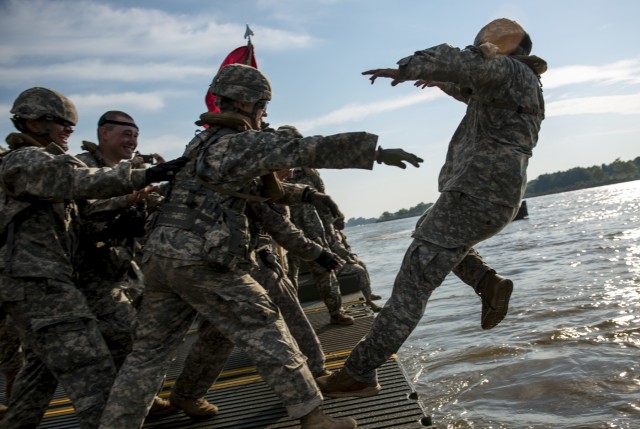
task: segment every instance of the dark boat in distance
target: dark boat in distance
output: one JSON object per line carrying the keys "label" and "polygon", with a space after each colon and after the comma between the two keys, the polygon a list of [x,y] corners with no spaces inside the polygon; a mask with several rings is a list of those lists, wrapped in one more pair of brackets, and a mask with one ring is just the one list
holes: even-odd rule
{"label": "dark boat in distance", "polygon": [[529,214],[528,215],[528,210],[526,200],[523,200],[517,213],[513,220],[513,221],[520,220],[527,218]]}

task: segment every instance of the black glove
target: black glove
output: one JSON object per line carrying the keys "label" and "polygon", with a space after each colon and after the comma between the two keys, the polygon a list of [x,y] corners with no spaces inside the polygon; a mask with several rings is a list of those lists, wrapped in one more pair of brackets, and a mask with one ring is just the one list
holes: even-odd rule
{"label": "black glove", "polygon": [[145,183],[147,184],[165,181],[172,181],[177,173],[189,160],[189,158],[184,156],[176,159],[165,162],[146,169],[146,174]]}
{"label": "black glove", "polygon": [[126,238],[135,237],[143,237],[145,234],[146,219],[144,211],[131,207],[126,209],[111,222],[108,227],[107,230],[109,234],[109,238],[120,237]]}
{"label": "black glove", "polygon": [[307,202],[313,205],[320,212],[325,209],[327,209],[330,211],[333,218],[344,218],[344,216],[330,196],[319,192],[309,187],[304,190],[302,197],[302,202]]}
{"label": "black glove", "polygon": [[405,162],[411,163],[414,167],[418,168],[420,163],[424,160],[411,153],[405,151],[401,149],[383,149],[382,147],[378,147],[377,153],[376,160],[379,164],[383,163],[387,165],[396,166],[405,170],[406,166],[404,163]]}
{"label": "black glove", "polygon": [[329,272],[338,269],[342,264],[342,260],[336,255],[332,253],[323,250],[321,254],[314,260]]}

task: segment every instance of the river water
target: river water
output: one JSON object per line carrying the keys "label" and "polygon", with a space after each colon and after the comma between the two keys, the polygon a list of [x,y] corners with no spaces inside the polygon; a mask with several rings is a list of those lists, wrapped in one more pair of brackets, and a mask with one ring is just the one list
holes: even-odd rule
{"label": "river water", "polygon": [[[480,327],[481,302],[472,289],[451,274],[432,295],[422,321],[398,353],[408,375],[419,394],[421,403],[439,428],[640,428],[640,180],[613,185],[527,199],[529,218],[514,222],[496,236],[478,245],[477,249],[489,265],[515,282],[509,312],[503,323],[485,332]],[[349,228],[345,232],[353,249],[368,266],[374,292],[388,298],[417,217]]]}

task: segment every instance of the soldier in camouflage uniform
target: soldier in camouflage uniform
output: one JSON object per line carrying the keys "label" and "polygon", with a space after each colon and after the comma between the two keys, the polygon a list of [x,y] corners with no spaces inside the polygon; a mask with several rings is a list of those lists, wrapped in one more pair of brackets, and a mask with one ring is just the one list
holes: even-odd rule
{"label": "soldier in camouflage uniform", "polygon": [[[335,272],[326,270],[315,262],[311,262],[307,264],[315,285],[324,301],[329,312],[331,324],[344,325],[352,325],[354,321],[353,317],[347,314],[342,307],[342,299],[339,282]],[[324,219],[326,213],[310,205],[296,205],[291,207],[291,221],[304,232],[305,236],[329,250],[329,244],[327,238],[325,224],[328,222]],[[305,184],[323,193],[325,192],[324,184],[317,170],[305,167],[293,169],[291,178],[287,180],[292,183]],[[298,275],[300,260],[296,255],[288,254],[289,276],[298,288]],[[328,221],[333,222],[334,218]]]}
{"label": "soldier in camouflage uniform", "polygon": [[[315,378],[329,373],[325,366],[325,356],[316,333],[306,316],[299,302],[296,289],[281,264],[276,246],[280,245],[287,250],[294,253],[304,260],[311,261],[315,260],[328,270],[339,268],[339,261],[335,256],[327,252],[318,244],[308,239],[289,221],[287,206],[270,202],[249,201],[247,213],[251,235],[251,246],[256,262],[250,269],[251,276],[264,287],[272,301],[278,308],[301,352],[306,356],[309,369]],[[184,364],[184,369],[173,385],[170,401],[173,405],[183,410],[186,414],[195,419],[204,419],[213,417],[219,410],[203,397],[219,376],[233,349],[233,344],[212,324],[205,320],[200,322],[198,339],[192,346]]]}
{"label": "soldier in camouflage uniform", "polygon": [[[81,223],[81,242],[78,265],[78,287],[84,294],[92,310],[97,318],[100,329],[111,351],[117,367],[122,364],[132,345],[132,327],[134,312],[131,302],[123,291],[123,285],[126,281],[129,267],[134,255],[134,236],[144,235],[144,206],[140,207],[139,202],[144,203],[144,195],[153,189],[142,189],[131,194],[103,200],[86,200],[78,201]],[[98,125],[98,144],[84,141],[82,147],[86,151],[76,156],[89,167],[100,168],[113,168],[123,160],[130,160],[137,145],[138,127],[130,116],[123,112],[106,112],[100,119]]]}
{"label": "soldier in camouflage uniform", "polygon": [[101,429],[139,428],[162,380],[168,358],[185,335],[196,313],[209,321],[227,338],[251,357],[259,373],[284,404],[291,418],[300,418],[302,428],[351,428],[357,426],[353,419],[334,419],[324,414],[320,408],[322,398],[304,358],[278,310],[263,287],[250,275],[249,234],[245,208],[248,200],[269,198],[257,190],[257,177],[269,177],[276,171],[302,165],[324,168],[371,168],[374,160],[401,167],[407,161],[418,167],[420,159],[399,149],[375,151],[377,136],[362,132],[322,137],[294,138],[286,132],[260,132],[262,118],[266,113],[266,104],[271,98],[271,87],[265,76],[255,68],[239,64],[224,66],[213,80],[210,90],[217,98],[221,113],[204,113],[200,119],[209,126],[188,144],[184,154],[191,160],[176,177],[170,195],[162,206],[154,229],[149,236],[142,261],[146,283],[145,296],[138,314],[134,346],[118,375],[101,421]]}
{"label": "soldier in camouflage uniform", "polygon": [[336,271],[338,275],[355,276],[361,292],[367,305],[375,312],[379,312],[382,308],[372,301],[381,299],[380,296],[372,293],[370,276],[367,268],[365,264],[352,249],[347,241],[346,236],[342,230],[344,229],[344,218],[339,218],[335,220],[333,225],[328,224],[328,233],[329,243],[331,251],[342,258],[346,263]]}
{"label": "soldier in camouflage uniform", "polygon": [[536,142],[545,111],[539,75],[547,69],[544,60],[530,54],[532,45],[530,37],[518,23],[507,19],[498,19],[490,23],[480,31],[472,46],[462,49],[443,44],[416,53],[399,61],[399,68],[370,70],[362,74],[371,75],[372,82],[379,77],[392,78],[392,86],[407,80],[417,80],[416,86],[437,86],[453,97],[468,104],[466,114],[452,138],[439,179],[440,198],[420,219],[395,281],[391,297],[378,315],[367,336],[355,347],[342,370],[317,380],[323,392],[332,397],[376,395],[380,389],[375,370],[397,351],[419,322],[431,294],[452,271],[482,298],[481,327],[490,330],[506,316],[513,283],[485,264],[472,246],[495,235],[507,225],[517,213],[526,185],[526,168]]}
{"label": "soldier in camouflage uniform", "polygon": [[[145,223],[147,212],[147,199],[152,198],[158,187],[151,185],[127,195],[106,199],[78,201],[80,220],[80,247],[77,265],[78,278],[77,285],[84,295],[98,322],[98,326],[111,352],[117,369],[122,365],[133,344],[133,325],[135,310],[126,288],[128,274],[136,252],[136,239],[145,235]],[[98,144],[83,140],[82,148],[86,151],[76,156],[88,166],[95,168],[113,168],[122,161],[131,160],[137,147],[139,130],[133,118],[127,113],[120,111],[107,111],[99,118],[97,132]],[[178,411],[166,400],[156,397],[149,414],[158,417]]]}
{"label": "soldier in camouflage uniform", "polygon": [[113,360],[83,295],[75,286],[75,260],[77,248],[77,207],[71,200],[85,198],[105,198],[127,194],[152,182],[170,177],[184,164],[183,160],[160,169],[132,171],[130,165],[122,164],[111,170],[91,169],[74,157],[65,154],[69,137],[77,120],[76,108],[65,96],[49,89],[37,87],[26,90],[17,97],[11,110],[13,123],[21,133],[12,133],[6,138],[11,150],[3,154],[0,164],[0,306],[13,320],[24,349],[25,363],[14,384],[7,414],[0,424],[0,428],[36,428],[59,382],[71,398],[80,427],[85,429],[96,428],[116,372]]}

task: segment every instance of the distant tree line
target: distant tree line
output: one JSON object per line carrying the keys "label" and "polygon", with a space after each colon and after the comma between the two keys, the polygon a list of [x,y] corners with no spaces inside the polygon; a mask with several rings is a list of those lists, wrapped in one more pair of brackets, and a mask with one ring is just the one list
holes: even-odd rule
{"label": "distant tree line", "polygon": [[[564,192],[640,179],[640,157],[636,157],[633,161],[622,161],[618,158],[613,163],[589,167],[577,167],[564,171],[541,175],[527,183],[525,198]],[[384,212],[379,218],[351,218],[347,221],[346,226],[353,226],[387,221],[411,217],[419,216],[434,203],[421,203],[409,209],[402,209],[394,213]]]}
{"label": "distant tree line", "polygon": [[409,209],[401,209],[396,212],[392,213],[385,211],[379,218],[351,218],[347,221],[346,226],[353,226],[365,224],[382,222],[418,216],[422,215],[433,203],[421,203]]}
{"label": "distant tree line", "polygon": [[640,179],[640,157],[636,157],[633,161],[622,161],[618,158],[612,163],[584,168],[578,167],[565,171],[541,175],[528,183],[526,188],[525,197],[531,197],[564,192],[581,189]]}

